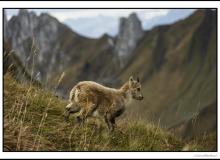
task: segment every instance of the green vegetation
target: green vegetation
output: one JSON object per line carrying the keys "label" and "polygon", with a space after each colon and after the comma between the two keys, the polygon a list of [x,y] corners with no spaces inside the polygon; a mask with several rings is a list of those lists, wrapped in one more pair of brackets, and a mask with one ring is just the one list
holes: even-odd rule
{"label": "green vegetation", "polygon": [[40,88],[35,87],[30,84],[21,84],[14,80],[10,74],[6,73],[4,76],[4,150],[7,151],[180,151],[184,150],[189,151],[206,151],[215,150],[214,146],[216,141],[216,135],[209,135],[198,140],[184,141],[176,137],[170,133],[154,125],[141,122],[127,121],[123,119],[119,120],[118,127],[113,133],[109,133],[107,129],[102,122],[99,127],[94,121],[89,121],[82,126],[80,126],[74,123],[74,117],[72,117],[69,123],[65,122],[62,116],[64,108],[67,102],[58,98],[50,93],[50,92]]}

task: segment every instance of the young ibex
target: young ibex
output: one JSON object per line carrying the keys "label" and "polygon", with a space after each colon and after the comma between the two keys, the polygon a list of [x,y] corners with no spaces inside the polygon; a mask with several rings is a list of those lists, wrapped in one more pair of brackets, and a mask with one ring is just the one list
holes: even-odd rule
{"label": "young ibex", "polygon": [[124,111],[126,106],[132,99],[141,100],[144,98],[141,92],[141,85],[138,77],[136,81],[131,76],[127,82],[119,89],[109,88],[92,81],[83,81],[74,86],[70,93],[69,99],[70,103],[66,107],[64,114],[67,120],[71,113],[76,113],[80,111],[80,113],[77,117],[78,121],[84,121],[88,116],[100,117],[104,118],[104,119],[107,124],[110,131],[113,131],[115,127],[115,118],[121,115]]}

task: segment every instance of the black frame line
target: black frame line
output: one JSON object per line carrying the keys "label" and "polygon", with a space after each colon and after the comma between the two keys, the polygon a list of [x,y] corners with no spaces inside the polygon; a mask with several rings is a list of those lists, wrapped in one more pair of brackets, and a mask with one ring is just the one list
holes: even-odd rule
{"label": "black frame line", "polygon": [[[9,9],[216,9],[217,14],[216,17],[216,60],[216,84],[216,99],[217,103],[216,108],[217,113],[216,114],[217,118],[216,119],[216,151],[207,151],[213,153],[218,153],[218,8],[209,8],[201,7],[195,8],[191,7],[187,8],[186,7],[180,8],[126,8],[128,7],[122,8],[79,8],[59,8],[61,7],[55,8],[31,8],[26,7],[22,8],[4,7],[6,8],[2,8],[2,33],[4,33],[4,10]],[[85,152],[120,152],[124,153],[131,152],[147,152],[145,153],[152,152],[165,152],[169,153],[178,152],[184,153],[182,152],[200,152],[198,153],[208,152],[206,151],[163,151],[4,151],[4,104],[3,102],[2,111],[2,136],[2,152],[8,153],[7,152],[11,153],[18,152],[42,152]],[[2,60],[4,60],[3,58],[4,48],[4,34],[2,34]],[[2,76],[2,86],[4,92],[4,90],[4,76]],[[4,68],[4,61],[2,63],[2,68]],[[4,93],[3,91],[3,98],[4,100]],[[63,2],[67,1],[71,1],[69,0],[66,0]],[[40,0],[38,1],[42,1],[44,0]],[[33,0],[34,3],[35,0]],[[158,1],[160,0],[155,0]],[[108,1],[110,0],[106,0]],[[123,1],[125,0],[121,0]],[[198,0],[194,0],[196,1]]]}

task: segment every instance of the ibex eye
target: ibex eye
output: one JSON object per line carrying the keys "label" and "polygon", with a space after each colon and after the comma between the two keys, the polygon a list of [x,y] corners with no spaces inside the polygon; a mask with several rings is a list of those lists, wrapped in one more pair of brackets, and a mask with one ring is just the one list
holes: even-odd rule
{"label": "ibex eye", "polygon": [[137,91],[140,91],[140,88],[137,88]]}

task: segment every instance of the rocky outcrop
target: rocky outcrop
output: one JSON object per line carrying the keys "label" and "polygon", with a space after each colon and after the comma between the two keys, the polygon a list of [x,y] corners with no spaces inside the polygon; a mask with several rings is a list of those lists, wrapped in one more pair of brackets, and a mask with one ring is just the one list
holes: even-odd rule
{"label": "rocky outcrop", "polygon": [[[69,51],[65,51],[62,47],[62,43],[61,41],[69,36],[73,36],[70,38],[77,40],[79,39],[79,36],[70,30],[69,28],[62,24],[55,18],[45,13],[38,16],[33,12],[29,12],[23,9],[19,11],[18,15],[11,18],[7,25],[7,38],[11,43],[12,49],[16,50],[16,53],[21,60],[23,64],[27,65],[29,68],[34,70],[34,75],[38,75],[39,80],[44,80],[50,78],[54,71],[60,71],[64,69],[69,63],[72,57]],[[66,33],[67,37],[64,37],[63,33]],[[66,62],[62,62],[63,59]]]}
{"label": "rocky outcrop", "polygon": [[135,13],[133,13],[127,18],[121,18],[120,21],[119,29],[119,33],[117,37],[116,44],[115,48],[118,55],[121,61],[120,60],[122,67],[126,63],[129,57],[132,53],[133,51],[136,47],[140,39],[143,37],[144,33],[144,32],[141,25],[141,21],[140,21]]}
{"label": "rocky outcrop", "polygon": [[84,80],[95,80],[100,82],[104,77],[107,78],[116,70],[117,56],[113,54],[114,42],[114,38],[107,35],[104,35],[98,39],[90,39],[79,35],[53,17],[48,14],[44,13],[37,15],[33,12],[32,12],[23,9],[19,11],[18,15],[12,17],[5,28],[7,32],[5,36],[9,41],[12,49],[25,67],[34,78],[43,82],[47,82],[50,81],[50,85],[57,82],[61,75],[65,75],[63,78],[64,80],[58,88],[62,94],[66,96],[71,88],[77,81]]}
{"label": "rocky outcrop", "polygon": [[26,68],[25,68],[20,60],[20,59],[12,50],[10,45],[11,44],[6,41],[4,43],[3,63],[3,75],[4,75],[9,72],[16,80],[22,83],[30,83],[39,87],[41,87],[42,86],[40,82],[34,79],[29,73]]}

